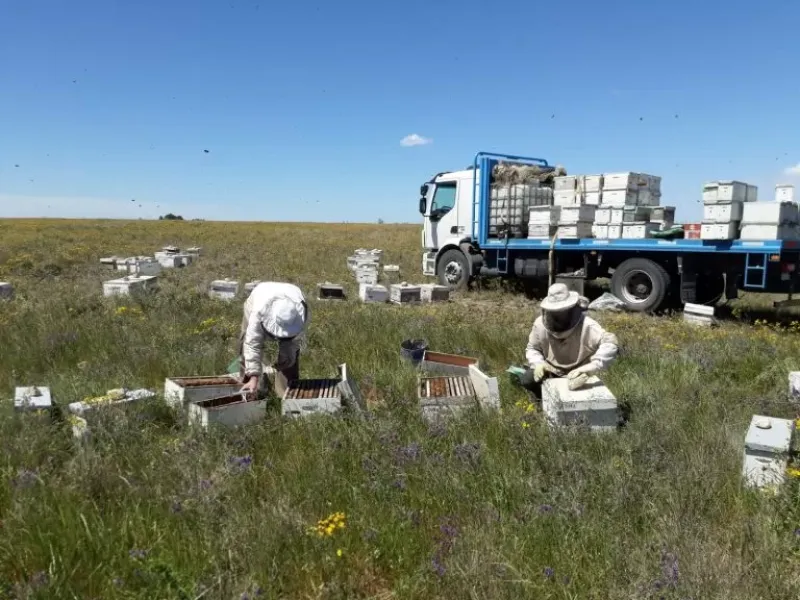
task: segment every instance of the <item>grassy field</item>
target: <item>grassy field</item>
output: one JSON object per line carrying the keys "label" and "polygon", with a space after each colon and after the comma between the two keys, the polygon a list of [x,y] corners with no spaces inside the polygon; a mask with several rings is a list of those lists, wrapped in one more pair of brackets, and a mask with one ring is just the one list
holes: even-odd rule
{"label": "grassy field", "polygon": [[[604,381],[633,412],[626,430],[604,436],[549,430],[503,372],[511,362],[520,364],[537,305],[519,295],[497,289],[470,293],[442,306],[402,307],[313,302],[308,349],[301,360],[304,376],[331,376],[342,361],[353,371],[372,412],[365,421],[333,418],[283,423],[277,416],[242,430],[196,432],[157,399],[126,412],[109,412],[96,423],[91,446],[77,447],[66,421],[13,413],[9,400],[0,409],[0,598],[83,599],[397,598],[588,599],[796,600],[800,595],[800,485],[793,479],[777,494],[744,490],[740,476],[744,433],[754,412],[792,419],[797,413],[787,399],[787,372],[800,369],[799,329],[730,322],[717,329],[690,328],[677,319],[624,315],[596,316],[621,339],[622,354]],[[242,304],[214,302],[203,295],[209,280],[224,277],[295,282],[313,298],[317,281],[344,282],[356,297],[344,258],[358,247],[385,249],[385,262],[401,264],[406,280],[420,282],[419,226],[375,225],[239,224],[148,222],[0,221],[0,278],[16,285],[17,299],[0,305],[0,396],[11,397],[15,385],[48,385],[61,406],[118,387],[150,387],[160,392],[166,376],[221,374],[234,355]],[[426,427],[415,410],[415,372],[400,360],[399,343],[408,337],[426,337],[433,349],[479,356],[486,370],[500,378],[504,407],[499,415],[470,414],[443,427]],[[101,255],[151,254],[165,244],[204,246],[197,265],[164,274],[159,294],[140,302],[103,299]]]}

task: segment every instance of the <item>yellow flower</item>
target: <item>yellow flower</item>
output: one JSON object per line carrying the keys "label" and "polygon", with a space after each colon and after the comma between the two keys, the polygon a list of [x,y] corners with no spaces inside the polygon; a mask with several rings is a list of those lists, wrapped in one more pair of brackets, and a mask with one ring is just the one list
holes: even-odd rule
{"label": "yellow flower", "polygon": [[796,477],[796,478],[800,477],[800,469],[794,468],[788,468],[787,473],[792,477]]}
{"label": "yellow flower", "polygon": [[529,426],[530,426],[528,422],[522,422],[521,424],[522,428],[529,428]]}
{"label": "yellow flower", "polygon": [[337,549],[336,553],[337,557],[342,557],[343,553],[342,549],[340,548],[341,549]]}

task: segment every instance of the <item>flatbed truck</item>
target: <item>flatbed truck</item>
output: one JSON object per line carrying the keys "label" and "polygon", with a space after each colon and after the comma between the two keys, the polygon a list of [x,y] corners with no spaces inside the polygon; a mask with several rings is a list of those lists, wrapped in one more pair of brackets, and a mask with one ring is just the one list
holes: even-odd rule
{"label": "flatbed truck", "polygon": [[798,264],[800,260],[800,242],[776,240],[751,241],[737,240],[715,241],[695,239],[555,239],[497,238],[489,235],[490,187],[492,170],[496,164],[534,165],[545,171],[555,169],[544,159],[478,151],[471,167],[461,171],[439,173],[420,187],[419,210],[423,217],[423,275],[437,277],[440,283],[456,290],[465,290],[471,281],[480,277],[501,277],[541,283],[559,281],[582,293],[587,281],[610,278],[612,293],[632,311],[653,312],[667,308],[680,308],[687,303],[714,305],[724,296],[728,299],[738,298],[739,291],[788,295],[788,300],[775,306],[798,304],[792,297],[797,288]]}

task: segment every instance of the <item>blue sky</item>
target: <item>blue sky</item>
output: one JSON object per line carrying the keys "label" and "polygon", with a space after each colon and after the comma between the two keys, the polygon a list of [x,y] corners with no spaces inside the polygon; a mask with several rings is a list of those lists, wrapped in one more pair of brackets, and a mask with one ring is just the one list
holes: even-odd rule
{"label": "blue sky", "polygon": [[[0,6],[0,216],[153,217],[171,211],[192,218],[223,219],[420,222],[416,210],[418,185],[438,171],[464,168],[478,149],[541,156],[575,174],[635,170],[663,176],[663,203],[678,206],[678,219],[698,219],[700,190],[705,180],[733,178],[759,184],[760,199],[772,199],[776,182],[800,182],[800,45],[797,40],[800,4],[793,0],[706,2],[565,1],[547,4],[509,0],[495,6],[475,0],[380,3],[361,1],[276,3],[257,0],[223,0],[110,2],[103,0],[9,0]],[[403,147],[400,140],[415,133],[431,143]]]}

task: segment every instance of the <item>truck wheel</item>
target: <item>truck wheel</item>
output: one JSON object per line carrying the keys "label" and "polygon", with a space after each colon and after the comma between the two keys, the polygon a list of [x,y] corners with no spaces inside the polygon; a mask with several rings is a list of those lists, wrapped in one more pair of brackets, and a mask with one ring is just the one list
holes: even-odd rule
{"label": "truck wheel", "polygon": [[670,286],[670,276],[663,267],[657,263],[647,259],[633,258],[625,261],[615,270],[611,280],[612,293],[618,298],[623,301],[629,310],[639,312],[651,312],[656,310],[663,304]]}
{"label": "truck wheel", "polygon": [[471,277],[469,261],[462,251],[456,249],[452,249],[445,252],[440,258],[437,265],[437,275],[441,285],[449,286],[451,290],[455,290],[459,291],[466,288]]}

